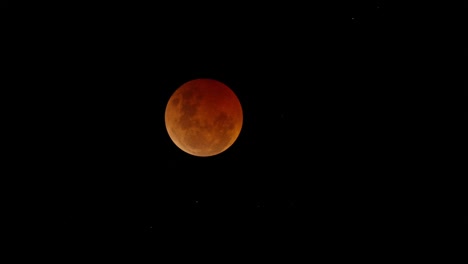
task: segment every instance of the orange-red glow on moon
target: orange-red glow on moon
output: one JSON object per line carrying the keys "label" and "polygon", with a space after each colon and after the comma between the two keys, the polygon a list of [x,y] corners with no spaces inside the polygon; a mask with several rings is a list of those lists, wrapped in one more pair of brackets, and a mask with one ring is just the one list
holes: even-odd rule
{"label": "orange-red glow on moon", "polygon": [[239,135],[243,124],[243,113],[241,105],[237,97],[231,89],[221,82],[211,79],[196,79],[185,83],[174,92],[167,103],[165,114],[165,123],[167,131],[172,141],[182,150],[194,156],[206,157],[216,155],[223,152],[227,149],[235,142]]}

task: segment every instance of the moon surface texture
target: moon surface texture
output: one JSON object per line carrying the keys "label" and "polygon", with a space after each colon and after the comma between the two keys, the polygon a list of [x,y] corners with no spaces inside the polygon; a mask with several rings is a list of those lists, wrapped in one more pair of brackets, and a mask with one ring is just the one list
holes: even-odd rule
{"label": "moon surface texture", "polygon": [[185,83],[174,92],[167,103],[165,114],[165,123],[168,134],[177,147],[187,153],[195,156],[204,157],[213,156],[223,152],[227,149],[235,142],[239,135],[242,128],[243,120],[243,113],[241,105],[235,93],[226,85],[216,80],[210,79],[195,79]]}

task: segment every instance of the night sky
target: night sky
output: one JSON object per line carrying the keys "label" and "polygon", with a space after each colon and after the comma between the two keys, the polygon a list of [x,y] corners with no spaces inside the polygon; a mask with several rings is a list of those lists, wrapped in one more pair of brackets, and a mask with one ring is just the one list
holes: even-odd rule
{"label": "night sky", "polygon": [[[342,252],[358,248],[376,252],[387,250],[379,243],[396,234],[403,219],[397,212],[403,203],[412,185],[401,169],[413,161],[410,156],[418,146],[410,144],[412,119],[400,113],[411,104],[400,81],[410,72],[411,56],[402,62],[401,45],[407,32],[397,31],[397,20],[383,1],[317,3],[248,5],[222,3],[218,6],[175,3],[171,6],[137,2],[126,3],[117,1],[106,4],[52,4],[30,25],[31,40],[36,44],[31,53],[36,58],[29,67],[35,68],[34,82],[43,83],[30,96],[46,98],[42,106],[46,113],[32,113],[38,138],[46,136],[31,155],[37,155],[48,162],[37,162],[37,168],[48,172],[36,183],[46,186],[44,193],[54,218],[48,224],[60,226],[61,237],[69,241],[97,244],[119,241],[124,244],[137,243],[142,256],[157,260],[158,252],[178,251],[173,257],[188,254],[187,248],[212,251],[236,250],[230,243],[241,245],[238,251],[250,250],[271,256],[272,251],[289,247],[332,256],[337,248]],[[176,147],[167,134],[164,122],[164,111],[170,96],[183,83],[196,78],[211,78],[223,82],[235,92],[243,106],[244,120],[242,131],[233,146],[217,156],[202,158],[189,155]],[[42,216],[50,210],[37,210]]]}

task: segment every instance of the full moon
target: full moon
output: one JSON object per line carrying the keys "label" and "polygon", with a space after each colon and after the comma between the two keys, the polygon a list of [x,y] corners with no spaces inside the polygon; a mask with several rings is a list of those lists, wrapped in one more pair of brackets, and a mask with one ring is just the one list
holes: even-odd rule
{"label": "full moon", "polygon": [[214,156],[225,151],[235,142],[239,135],[243,124],[243,114],[241,105],[235,93],[227,86],[221,82],[211,79],[195,79],[185,83],[176,90],[171,96],[167,104],[165,114],[165,123],[168,134],[176,146],[185,152],[192,155],[202,157]]}

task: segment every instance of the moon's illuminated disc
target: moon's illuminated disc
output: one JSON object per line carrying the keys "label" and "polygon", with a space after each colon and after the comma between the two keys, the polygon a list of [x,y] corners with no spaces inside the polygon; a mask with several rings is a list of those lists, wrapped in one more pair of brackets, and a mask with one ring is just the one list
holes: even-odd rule
{"label": "moon's illuminated disc", "polygon": [[168,133],[173,142],[182,150],[192,155],[197,156],[204,157],[216,155],[226,150],[235,142],[239,135],[242,127],[243,119],[243,114],[241,105],[237,97],[231,89],[221,82],[211,79],[196,79],[185,83],[174,92],[167,103],[165,114],[165,122]]}

